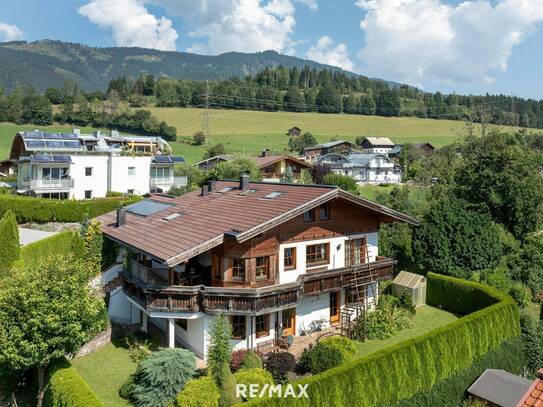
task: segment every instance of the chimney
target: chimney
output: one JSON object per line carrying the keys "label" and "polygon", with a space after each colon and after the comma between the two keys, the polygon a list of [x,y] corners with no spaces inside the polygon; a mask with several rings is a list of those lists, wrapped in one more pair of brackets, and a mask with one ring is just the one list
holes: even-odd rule
{"label": "chimney", "polygon": [[261,157],[267,157],[268,155],[269,149],[263,149],[261,153]]}
{"label": "chimney", "polygon": [[73,134],[78,135],[76,136],[80,136],[81,134],[81,130],[78,128],[73,128]]}
{"label": "chimney", "polygon": [[249,183],[249,174],[245,173],[242,173],[240,177],[240,181],[239,188],[240,190],[244,190],[248,189]]}
{"label": "chimney", "polygon": [[126,225],[126,210],[125,210],[122,208],[118,208],[117,211],[117,222],[116,226],[118,227]]}
{"label": "chimney", "polygon": [[205,185],[202,185],[201,190],[201,195],[203,196],[207,196],[209,193],[209,187],[206,183]]}
{"label": "chimney", "polygon": [[216,180],[209,180],[208,183],[207,182],[209,192],[215,192],[216,184]]}

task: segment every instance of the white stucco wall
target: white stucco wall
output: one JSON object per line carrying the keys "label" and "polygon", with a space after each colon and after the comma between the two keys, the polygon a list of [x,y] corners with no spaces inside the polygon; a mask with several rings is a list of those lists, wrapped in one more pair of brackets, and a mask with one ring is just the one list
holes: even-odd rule
{"label": "white stucco wall", "polygon": [[[109,157],[106,155],[99,156],[81,155],[71,155],[72,163],[69,170],[70,176],[74,181],[74,187],[69,197],[76,199],[85,199],[85,191],[90,190],[93,198],[102,197],[106,197],[108,185],[107,181],[108,175],[108,161]],[[92,175],[88,176],[85,175],[85,168],[92,167]]]}
{"label": "white stucco wall", "polygon": [[[127,193],[130,190],[134,190],[134,193],[138,195],[143,195],[149,192],[150,166],[152,157],[148,156],[138,156],[134,157],[130,156],[112,156],[111,159],[110,172],[111,176],[110,187],[111,191]],[[128,167],[135,167],[135,175],[128,175]]]}
{"label": "white stucco wall", "polygon": [[317,296],[313,296],[303,297],[296,307],[296,335],[300,335],[304,331],[309,331],[311,327],[311,322],[319,320],[325,320],[324,326],[329,326],[330,314],[330,296],[328,292]]}
{"label": "white stucco wall", "polygon": [[[378,232],[360,234],[349,236],[342,236],[329,239],[324,239],[314,240],[285,244],[281,244],[279,252],[279,284],[282,284],[296,281],[298,277],[307,272],[306,261],[306,246],[323,243],[330,243],[330,256],[328,264],[316,266],[314,268],[328,267],[328,269],[332,269],[345,267],[345,242],[350,239],[366,238],[368,249],[369,262],[373,262],[378,254]],[[284,265],[284,248],[296,248],[296,268],[293,270],[285,270]],[[309,270],[313,269],[310,266]]]}

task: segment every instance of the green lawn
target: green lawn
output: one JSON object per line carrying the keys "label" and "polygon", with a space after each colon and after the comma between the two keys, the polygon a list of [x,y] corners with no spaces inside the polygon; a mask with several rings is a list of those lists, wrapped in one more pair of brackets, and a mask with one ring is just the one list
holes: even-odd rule
{"label": "green lawn", "polygon": [[136,364],[130,359],[128,349],[122,346],[117,342],[112,342],[100,349],[88,355],[78,359],[72,360],[71,363],[78,372],[94,391],[96,394],[106,406],[130,406],[130,403],[118,395],[118,391],[124,382],[136,369]]}
{"label": "green lawn", "polygon": [[[466,123],[459,121],[424,119],[408,117],[386,117],[340,114],[273,112],[234,110],[211,110],[209,112],[209,132],[208,143],[224,143],[228,153],[258,154],[265,147],[275,152],[287,151],[288,136],[285,134],[287,129],[295,125],[301,128],[303,132],[310,132],[316,136],[318,142],[325,142],[333,138],[344,139],[354,141],[357,136],[387,136],[397,143],[415,143],[427,141],[438,147],[450,144],[456,140],[460,139]],[[176,127],[179,138],[189,137],[203,128],[205,110],[196,108],[163,108],[149,107],[148,109],[157,117]],[[206,148],[178,142],[172,146],[175,152],[184,156],[190,163],[200,160]]]}
{"label": "green lawn", "polygon": [[375,352],[387,347],[424,334],[434,329],[448,324],[456,320],[457,316],[449,312],[425,305],[417,307],[417,312],[413,319],[413,324],[412,328],[402,330],[396,335],[387,339],[381,340],[369,340],[365,342],[357,342],[356,344],[359,357]]}
{"label": "green lawn", "polygon": [[[318,142],[326,142],[333,138],[344,139],[352,141],[359,136],[387,136],[397,143],[415,143],[427,141],[438,147],[450,144],[461,138],[465,125],[463,121],[424,119],[408,117],[386,117],[340,114],[273,112],[210,109],[209,114],[209,130],[208,143],[223,143],[228,153],[238,153],[252,155],[260,153],[262,149],[267,148],[275,152],[287,152],[288,137],[285,133],[289,127],[296,126],[301,127],[303,132],[310,132],[316,136]],[[194,146],[185,142],[196,132],[202,130],[204,121],[204,109],[192,108],[166,108],[146,107],[158,118],[177,128],[178,141],[171,144],[175,153],[183,156],[191,163],[199,161],[205,150],[205,146]],[[70,130],[72,126],[55,125],[46,127],[0,123],[0,159],[7,158],[14,134],[18,131],[36,128],[58,131]],[[92,132],[91,128],[85,128],[81,131]],[[508,128],[516,131],[519,128]]]}

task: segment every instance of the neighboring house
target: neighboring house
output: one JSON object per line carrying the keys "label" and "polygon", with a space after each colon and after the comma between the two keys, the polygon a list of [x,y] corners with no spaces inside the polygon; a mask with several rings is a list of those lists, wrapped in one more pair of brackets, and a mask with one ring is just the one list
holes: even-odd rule
{"label": "neighboring house", "polygon": [[416,149],[423,152],[426,155],[432,155],[435,151],[435,147],[431,144],[427,142],[422,143],[416,144]]}
{"label": "neighboring house", "polygon": [[202,170],[209,170],[217,166],[219,163],[232,160],[235,157],[231,155],[220,155],[212,157],[211,157],[198,162],[192,165],[197,167]]}
{"label": "neighboring house", "polygon": [[315,145],[304,149],[305,160],[311,164],[316,163],[317,159],[321,156],[331,153],[347,154],[351,152],[353,148],[353,144],[347,141],[334,141],[332,142],[324,143]]}
{"label": "neighboring house", "polygon": [[[122,276],[122,287],[110,293],[109,310],[111,319],[128,324],[139,324],[143,331],[148,331],[150,323],[163,331],[169,347],[175,347],[177,343],[191,350],[200,358],[205,358],[209,347],[210,325],[217,314],[229,317],[233,330],[232,349],[262,349],[269,346],[281,335],[304,335],[317,325],[344,324],[346,312],[353,309],[353,286],[365,293],[363,298],[357,290],[357,306],[371,306],[376,300],[379,281],[391,278],[396,261],[378,256],[378,238],[380,225],[397,221],[418,224],[413,218],[341,190],[337,187],[250,182],[246,174],[238,181],[213,181],[196,191],[175,198],[159,195],[99,217],[104,235],[122,246],[117,272]],[[130,251],[129,262],[122,262],[126,250]]]}
{"label": "neighboring house", "polygon": [[321,157],[317,161],[317,165],[326,165],[332,172],[351,176],[355,181],[363,183],[401,183],[401,167],[393,162],[386,154],[369,154],[353,153],[346,155],[332,153]]}
{"label": "neighboring house", "polygon": [[0,161],[0,177],[10,177],[16,174],[17,164],[13,161],[15,160],[8,159],[6,160]]}
{"label": "neighboring house", "polygon": [[301,130],[299,127],[295,126],[288,130],[287,135],[293,137],[297,137],[301,135]]}
{"label": "neighboring house", "polygon": [[365,137],[360,145],[362,152],[370,154],[387,154],[394,148],[395,144],[389,138],[385,137]]}
{"label": "neighboring house", "polygon": [[[415,150],[420,151],[425,155],[427,156],[432,155],[435,151],[435,147],[431,144],[427,142],[416,144],[414,146]],[[391,157],[398,157],[403,149],[404,145],[402,144],[397,144],[389,151],[388,155]]]}
{"label": "neighboring house", "polygon": [[309,164],[297,158],[287,155],[271,155],[266,152],[268,151],[263,151],[261,155],[254,158],[259,168],[264,181],[279,182],[287,172],[287,168],[290,169],[290,173],[295,179],[300,177],[302,170],[311,168]]}
{"label": "neighboring house", "polygon": [[106,196],[110,191],[141,195],[151,192],[166,192],[174,186],[185,186],[187,181],[186,177],[174,177],[174,164],[184,162],[183,158],[168,155],[171,150],[166,141],[159,137],[149,137],[121,135],[114,130],[107,136],[98,131],[93,134],[81,134],[76,128],[73,133],[52,133],[40,131],[26,131],[17,133],[12,143],[10,159],[17,163],[17,192],[45,198],[68,199],[88,199]]}
{"label": "neighboring house", "polygon": [[467,391],[472,397],[483,401],[488,405],[502,407],[534,407],[543,405],[543,369],[539,370],[535,381],[531,381],[525,378],[515,375],[503,370],[495,369],[486,369],[476,381],[469,387]]}

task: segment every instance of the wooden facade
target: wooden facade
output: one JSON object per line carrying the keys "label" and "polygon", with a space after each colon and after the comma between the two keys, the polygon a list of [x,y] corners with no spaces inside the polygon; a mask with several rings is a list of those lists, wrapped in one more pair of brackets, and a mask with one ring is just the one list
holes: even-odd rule
{"label": "wooden facade", "polygon": [[[286,284],[279,284],[279,250],[281,244],[330,239],[336,237],[378,232],[380,219],[367,210],[339,198],[315,207],[309,215],[302,214],[287,221],[242,243],[232,237],[226,238],[222,244],[209,250],[211,266],[190,265],[194,258],[185,263],[185,273],[179,273],[173,269],[153,269],[148,261],[141,260],[133,262],[132,267],[124,272],[124,288],[130,296],[151,311],[165,311],[188,312],[204,311],[210,313],[250,314],[268,312],[295,306],[301,297],[336,291],[351,286],[354,271],[361,271],[365,282],[370,283],[391,277],[395,260],[380,258],[370,263],[367,255],[365,239],[350,241],[345,249],[346,256],[344,269],[328,269],[329,260],[322,262],[323,268],[317,262],[294,282]],[[328,257],[330,248],[328,243]]]}
{"label": "wooden facade", "polygon": [[259,288],[226,287],[222,288],[199,285],[190,287],[172,287],[161,290],[145,289],[124,273],[123,286],[126,293],[135,301],[150,311],[183,312],[198,312],[234,314],[241,315],[250,314],[267,313],[296,306],[302,296],[311,296],[336,291],[343,288],[349,289],[352,285],[354,273],[362,274],[365,283],[371,283],[391,278],[396,261],[381,257],[374,262],[346,268],[303,274],[296,282]]}

